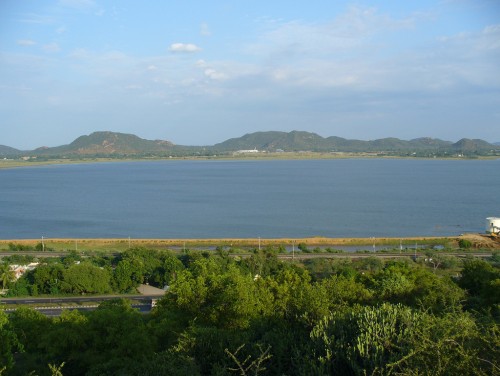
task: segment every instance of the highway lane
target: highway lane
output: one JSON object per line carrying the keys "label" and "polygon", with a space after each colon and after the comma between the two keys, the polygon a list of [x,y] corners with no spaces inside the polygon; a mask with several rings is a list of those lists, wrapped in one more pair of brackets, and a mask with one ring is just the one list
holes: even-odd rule
{"label": "highway lane", "polygon": [[74,303],[76,304],[101,302],[121,298],[136,301],[150,301],[161,298],[161,295],[106,295],[104,296],[84,296],[62,297],[35,297],[13,298],[4,298],[0,299],[0,304],[15,305],[51,304],[58,303],[65,304],[70,303]]}
{"label": "highway lane", "polygon": [[95,310],[102,302],[120,298],[126,299],[131,301],[131,306],[137,309],[142,313],[146,313],[150,312],[153,306],[153,301],[160,299],[163,295],[107,295],[105,296],[89,296],[59,297],[44,297],[4,298],[0,299],[0,305],[6,313],[10,313],[23,306],[27,306],[40,312],[47,316],[59,316],[63,310],[69,310],[88,311]]}
{"label": "highway lane", "polygon": [[[88,304],[90,305],[76,306],[57,306],[35,307],[31,307],[47,316],[54,317],[60,316],[63,310],[77,310],[81,312],[91,311],[97,309],[99,305],[97,304]],[[145,314],[150,312],[152,308],[152,303],[145,303],[143,304],[132,304],[131,306],[136,309],[141,313]],[[4,310],[7,314],[13,312],[18,308],[8,308]]]}
{"label": "highway lane", "polygon": [[[328,258],[351,258],[351,259],[372,257],[383,258],[416,258],[428,257],[425,253],[417,252],[382,252],[378,251],[376,252],[353,252],[331,253],[313,253],[295,252],[294,254],[290,253],[280,253],[277,257],[284,260],[299,259]],[[448,256],[453,256],[461,258],[472,257],[486,258],[492,256],[492,252],[451,252],[453,253],[446,252],[434,251],[437,255]],[[252,254],[240,254],[236,255],[234,254],[230,256],[248,257]]]}
{"label": "highway lane", "polygon": [[[291,258],[303,259],[312,258],[335,258],[344,257],[348,258],[379,257],[386,258],[415,257],[414,253],[410,251],[406,251],[401,253],[397,252],[386,252],[378,250],[375,252],[366,252],[346,251],[338,253],[329,253],[325,252],[317,253],[305,253],[301,251],[282,253],[278,254],[278,258],[286,259]],[[15,252],[9,251],[0,251],[0,258],[14,255],[31,256],[39,258],[50,257],[60,257],[68,255],[70,252],[31,252],[19,251]],[[469,256],[476,257],[491,257],[492,252],[476,252],[472,251],[464,252],[450,252],[434,251],[440,254],[461,257],[465,257]],[[249,251],[244,253],[230,253],[228,256],[244,258],[250,257],[253,253]],[[206,251],[210,252],[214,250],[208,250],[205,248],[193,248],[190,250]],[[417,257],[425,256],[420,249],[417,253]],[[111,253],[109,255],[116,256],[120,254],[115,252]],[[371,246],[365,246],[368,248]]]}

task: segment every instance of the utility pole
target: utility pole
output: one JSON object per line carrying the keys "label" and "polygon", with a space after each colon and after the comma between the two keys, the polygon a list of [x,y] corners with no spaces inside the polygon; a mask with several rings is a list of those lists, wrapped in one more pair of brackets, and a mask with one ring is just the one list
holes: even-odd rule
{"label": "utility pole", "polygon": [[41,239],[42,243],[42,251],[45,251],[44,238],[44,237],[43,235]]}
{"label": "utility pole", "polygon": [[292,261],[294,261],[294,248],[295,240],[292,240]]}

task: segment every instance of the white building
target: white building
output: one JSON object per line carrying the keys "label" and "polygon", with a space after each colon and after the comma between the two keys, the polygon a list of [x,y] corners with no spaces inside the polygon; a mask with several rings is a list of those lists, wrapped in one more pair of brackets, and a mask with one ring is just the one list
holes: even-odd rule
{"label": "white building", "polygon": [[10,265],[11,270],[14,272],[14,276],[15,280],[18,280],[22,275],[28,271],[33,270],[40,264],[38,263],[31,263],[27,265]]}
{"label": "white building", "polygon": [[500,232],[500,218],[496,217],[487,217],[486,220],[485,224],[486,226],[486,233],[493,234],[499,234]]}
{"label": "white building", "polygon": [[254,153],[258,153],[259,151],[255,148],[252,150],[239,150],[235,152],[239,154]]}

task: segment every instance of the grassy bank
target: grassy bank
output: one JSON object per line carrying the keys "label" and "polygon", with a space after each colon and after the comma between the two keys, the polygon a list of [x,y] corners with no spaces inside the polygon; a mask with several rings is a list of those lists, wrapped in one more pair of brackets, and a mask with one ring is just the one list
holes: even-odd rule
{"label": "grassy bank", "polygon": [[[450,245],[458,240],[454,237],[418,237],[396,238],[339,238],[311,237],[309,238],[278,238],[270,239],[246,238],[194,239],[72,239],[43,239],[44,247],[56,250],[76,250],[83,251],[87,250],[100,251],[112,250],[119,251],[135,247],[142,247],[156,249],[163,249],[172,247],[191,248],[215,247],[219,246],[230,247],[245,247],[243,248],[274,246],[297,246],[301,243],[311,247],[359,246],[363,245],[390,246],[398,247],[400,243],[404,246],[413,246],[416,242],[420,245]],[[24,239],[22,240],[0,240],[0,249],[7,249],[10,243],[29,246],[35,246],[41,243],[42,239]]]}

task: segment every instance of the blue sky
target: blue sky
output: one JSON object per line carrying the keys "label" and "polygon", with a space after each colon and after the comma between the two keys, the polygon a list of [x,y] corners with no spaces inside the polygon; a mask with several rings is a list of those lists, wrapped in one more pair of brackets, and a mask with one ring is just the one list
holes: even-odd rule
{"label": "blue sky", "polygon": [[209,145],[256,131],[277,130],[281,131],[302,130],[329,136],[368,140],[386,137],[406,138],[431,137],[454,141],[464,137],[500,142],[500,2],[495,0],[351,1],[250,1],[22,0],[0,0],[0,143],[21,149],[68,144],[80,135],[102,130],[132,133],[147,139],[164,139],[183,145]]}

